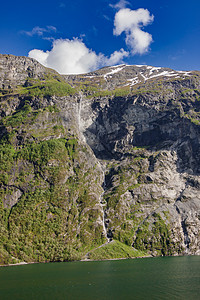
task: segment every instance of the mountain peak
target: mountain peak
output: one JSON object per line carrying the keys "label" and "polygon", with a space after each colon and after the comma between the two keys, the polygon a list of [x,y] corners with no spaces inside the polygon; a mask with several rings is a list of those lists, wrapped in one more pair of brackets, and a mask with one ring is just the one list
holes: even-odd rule
{"label": "mountain peak", "polygon": [[[110,243],[114,239],[141,251],[145,254],[154,256],[167,255],[200,254],[200,133],[200,77],[198,72],[175,71],[171,69],[142,65],[126,65],[110,66],[88,74],[74,75],[60,75],[54,71],[44,67],[34,60],[24,57],[4,56],[0,55],[0,141],[0,222],[1,230],[0,265],[13,261],[13,257],[18,260],[47,262],[79,259],[88,256],[88,251]],[[118,257],[115,251],[112,257]]]}

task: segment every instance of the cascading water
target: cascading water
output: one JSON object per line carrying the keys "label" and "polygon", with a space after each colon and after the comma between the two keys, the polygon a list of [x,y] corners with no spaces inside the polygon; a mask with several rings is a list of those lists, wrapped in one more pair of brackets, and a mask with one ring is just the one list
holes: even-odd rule
{"label": "cascading water", "polygon": [[105,182],[105,172],[103,169],[103,184],[102,186],[104,190],[102,194],[100,196],[100,203],[102,210],[102,221],[103,231],[105,236],[107,240],[107,244],[108,243],[112,240],[108,237],[108,234],[106,226],[105,214],[104,207],[106,204],[104,203],[103,196],[105,192],[106,183]]}
{"label": "cascading water", "polygon": [[80,98],[79,98],[78,113],[78,127],[80,131],[81,123],[81,112],[82,98],[83,97],[81,91],[79,94]]}
{"label": "cascading water", "polygon": [[[99,202],[101,207],[102,213],[102,223],[104,236],[105,236],[107,240],[106,244],[107,243],[111,242],[112,238],[110,237],[109,236],[106,226],[105,213],[104,208],[106,204],[104,201],[103,197],[105,190],[106,185],[105,180],[105,172],[102,167],[103,179],[103,185],[102,183],[103,192],[101,194],[99,198]],[[80,134],[82,131],[81,128],[81,114],[82,104],[83,96],[81,92],[79,94],[78,106],[77,121]],[[82,134],[81,134],[81,138],[84,139],[84,135]]]}

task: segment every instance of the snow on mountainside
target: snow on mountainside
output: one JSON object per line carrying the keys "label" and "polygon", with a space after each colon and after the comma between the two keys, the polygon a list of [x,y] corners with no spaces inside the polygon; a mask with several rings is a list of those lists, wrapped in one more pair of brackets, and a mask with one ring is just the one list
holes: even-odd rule
{"label": "snow on mountainside", "polygon": [[142,65],[129,65],[124,64],[120,65],[108,67],[105,67],[99,70],[83,75],[86,78],[92,81],[93,80],[102,79],[106,82],[107,88],[113,88],[117,85],[118,86],[127,86],[131,87],[135,85],[147,82],[148,80],[152,80],[157,78],[170,79],[168,78],[179,79],[184,78],[192,75],[192,71],[176,71],[169,68],[156,67],[152,66]]}
{"label": "snow on mountainside", "polygon": [[[200,71],[187,72],[149,66],[132,66],[122,65],[109,67],[87,74],[61,76],[53,70],[43,67],[33,59],[0,54],[0,265],[18,262],[38,262],[78,260],[86,257],[90,259],[100,247],[112,246],[111,239],[116,240],[110,258],[118,258],[125,246],[130,250],[125,257],[132,257],[132,251],[136,251],[136,256],[147,255],[200,255]],[[106,248],[102,248],[102,258],[108,258]]]}

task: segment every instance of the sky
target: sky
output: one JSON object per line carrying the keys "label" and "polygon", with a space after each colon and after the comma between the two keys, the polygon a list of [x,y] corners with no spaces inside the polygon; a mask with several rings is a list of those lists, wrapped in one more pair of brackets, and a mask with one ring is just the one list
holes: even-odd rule
{"label": "sky", "polygon": [[105,66],[116,65],[123,63],[131,65],[137,64],[141,65],[145,64],[160,67],[167,67],[177,70],[200,70],[200,0],[159,0],[117,0],[67,0],[53,1],[49,0],[19,1],[10,0],[1,2],[0,37],[0,53],[31,57],[36,59],[45,66],[53,68],[62,74],[80,74],[95,70]]}

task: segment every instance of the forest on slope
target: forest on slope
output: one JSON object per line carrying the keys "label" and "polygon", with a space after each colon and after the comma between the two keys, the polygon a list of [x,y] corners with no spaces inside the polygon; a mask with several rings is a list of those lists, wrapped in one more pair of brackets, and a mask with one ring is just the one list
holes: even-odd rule
{"label": "forest on slope", "polygon": [[53,70],[45,68],[33,59],[0,54],[0,221],[0,264],[22,262],[41,262],[78,260],[85,257],[98,259],[150,255],[167,255],[200,254],[200,193],[200,72],[179,72],[168,69],[148,66],[122,66],[105,68],[85,75],[60,75]]}

